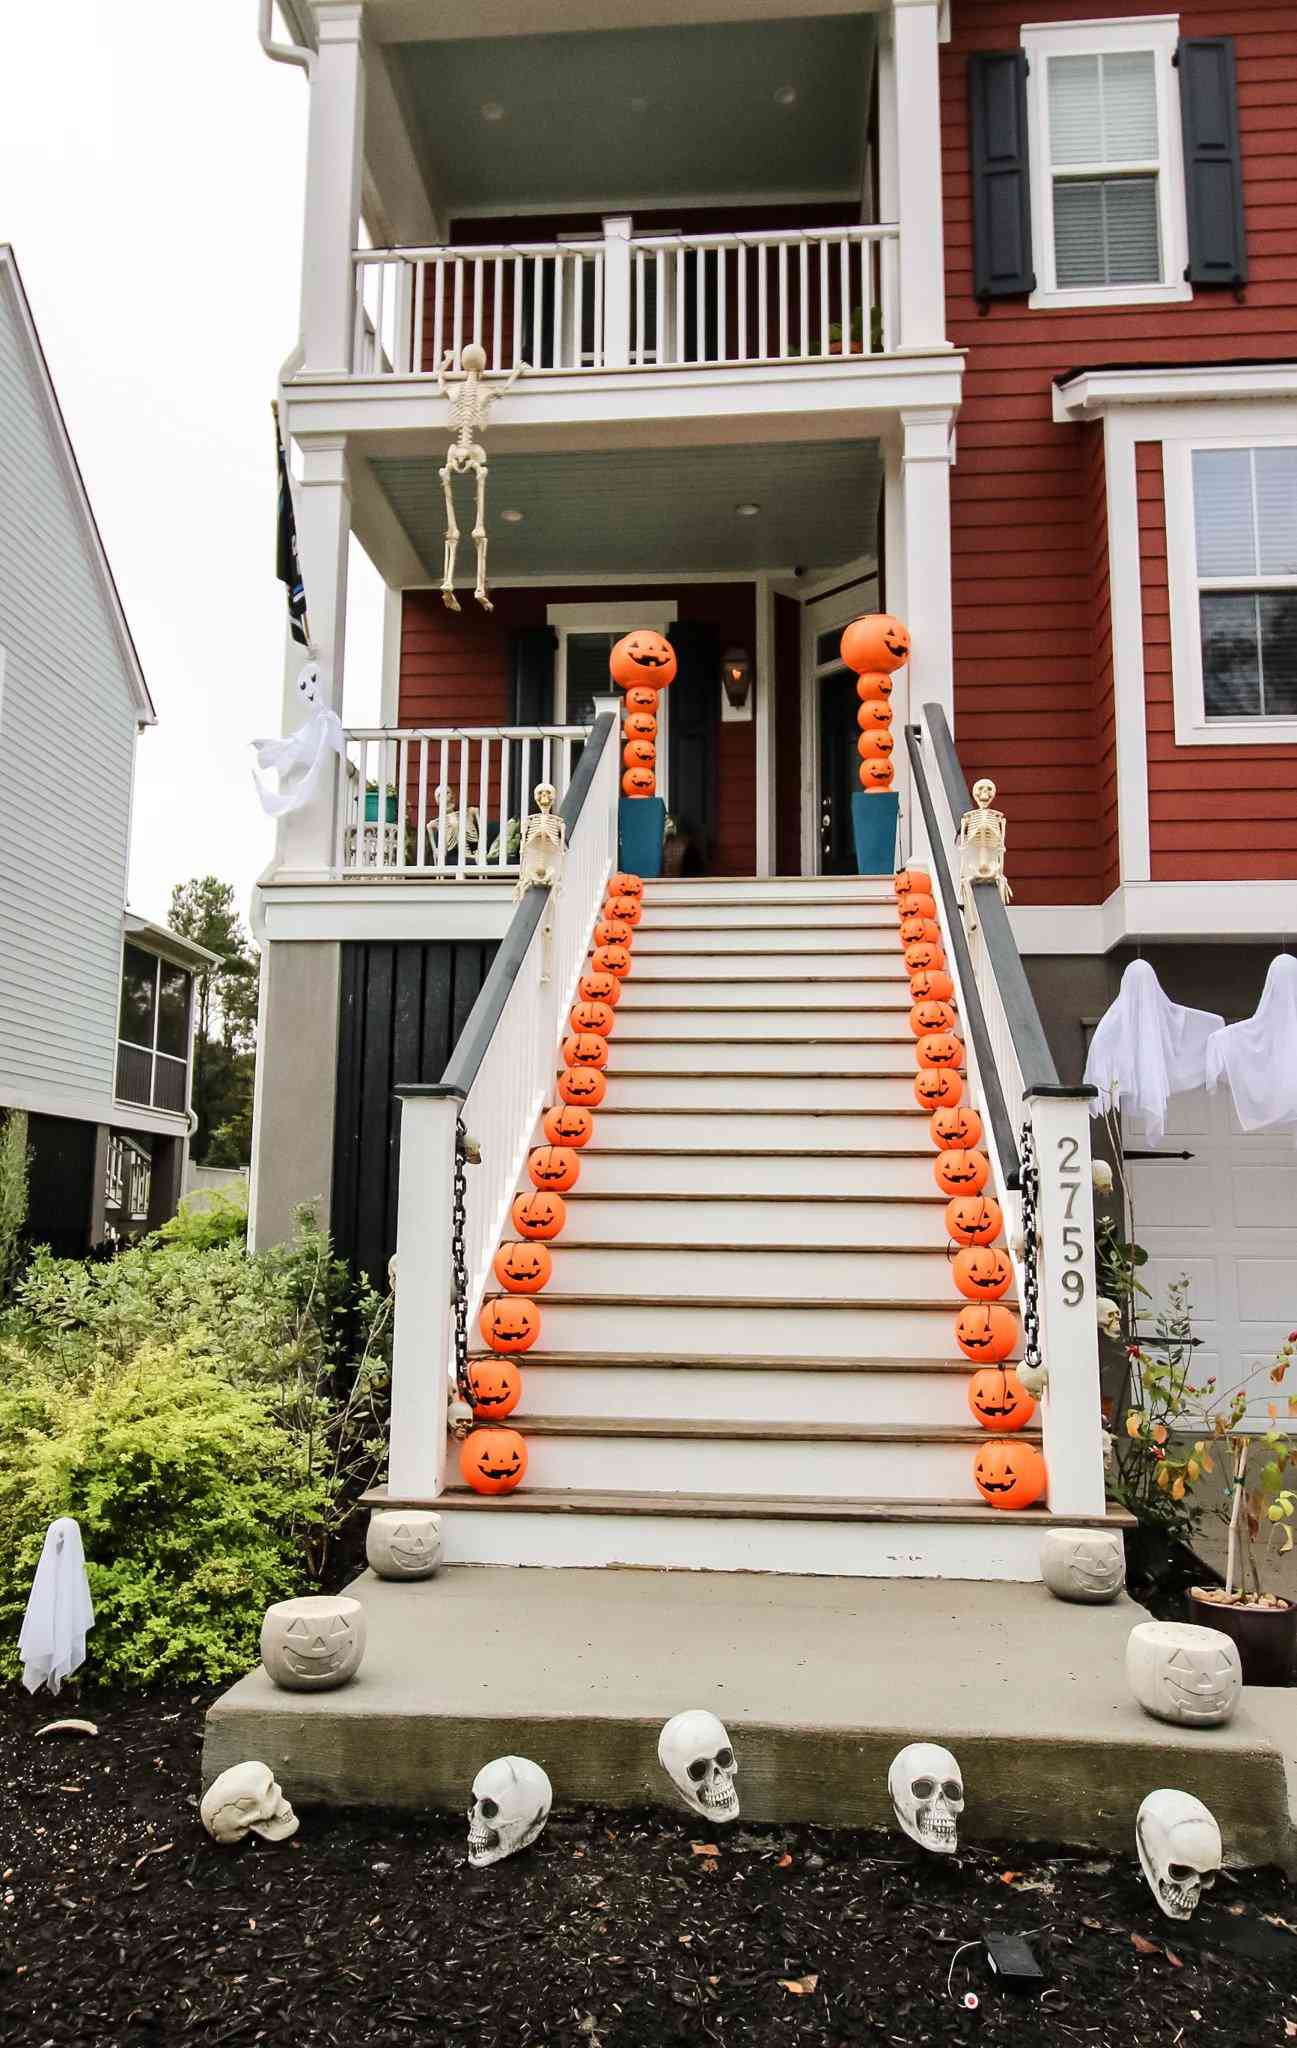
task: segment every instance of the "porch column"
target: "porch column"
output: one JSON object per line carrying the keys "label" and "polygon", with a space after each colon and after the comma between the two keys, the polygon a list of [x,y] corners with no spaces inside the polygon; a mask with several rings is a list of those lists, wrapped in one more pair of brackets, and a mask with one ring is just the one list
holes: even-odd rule
{"label": "porch column", "polygon": [[[630,216],[604,217],[602,223],[604,239],[603,361],[606,368],[624,368],[630,364],[632,270],[630,244],[633,220]],[[659,335],[658,346],[660,351],[664,342]]]}
{"label": "porch column", "polygon": [[886,140],[895,137],[900,258],[900,344],[904,349],[946,347],[943,233],[941,202],[941,148],[939,78],[939,0],[894,0],[892,82],[897,104],[891,119],[879,122]]}
{"label": "porch column", "polygon": [[1039,1299],[1042,1353],[1048,1377],[1040,1409],[1050,1511],[1058,1514],[1097,1515],[1104,1512],[1103,1424],[1101,1414],[1089,1112],[1092,1090],[1061,1087],[1030,1092],[1027,1099],[1039,1175],[1037,1230],[1039,1247]]}
{"label": "porch column", "polygon": [[[284,680],[282,730],[288,734],[302,723],[305,715],[296,680],[309,657],[318,660],[322,700],[341,714],[345,648],[345,625],[351,504],[345,439],[321,436],[302,443],[303,475],[296,491],[298,546],[312,640],[311,653],[289,639]],[[330,869],[334,859],[334,831],[339,763],[324,773],[312,798],[299,810],[285,815],[279,822],[274,868],[318,873]]]}
{"label": "porch column", "polygon": [[913,651],[908,665],[909,718],[918,723],[923,702],[941,702],[953,729],[953,642],[951,586],[950,445],[953,414],[946,408],[929,408],[901,413],[905,584],[904,617],[911,633]]}
{"label": "porch column", "polygon": [[353,311],[353,253],[358,241],[362,175],[364,95],[363,7],[359,0],[312,0],[318,34],[318,52],[311,73],[306,185],[304,210],[301,333],[305,372],[350,370]]}
{"label": "porch column", "polygon": [[463,1106],[463,1094],[434,1084],[400,1087],[400,1163],[390,1424],[389,1493],[395,1499],[427,1501],[441,1494],[446,1478],[449,1375],[452,1341],[452,1292],[451,1241],[457,1118]]}
{"label": "porch column", "polygon": [[755,821],[755,870],[757,878],[766,878],[774,874],[776,834],[774,730],[776,677],[775,666],[774,596],[770,576],[760,576],[755,585],[756,628],[755,731],[756,816]]}

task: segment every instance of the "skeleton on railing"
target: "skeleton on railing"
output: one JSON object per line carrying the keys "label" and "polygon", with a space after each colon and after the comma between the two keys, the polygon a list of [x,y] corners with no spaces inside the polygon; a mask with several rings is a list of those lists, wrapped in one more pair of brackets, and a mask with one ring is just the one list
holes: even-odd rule
{"label": "skeleton on railing", "polygon": [[972,786],[976,808],[962,814],[959,831],[960,874],[959,879],[959,901],[965,910],[971,909],[970,885],[975,882],[994,881],[1005,904],[1011,900],[1012,893],[1004,873],[1007,820],[1004,814],[990,807],[996,794],[996,785],[988,779],[981,779]]}
{"label": "skeleton on railing", "polygon": [[498,389],[485,389],[482,382],[487,360],[484,348],[472,342],[462,350],[463,375],[451,379],[446,373],[455,357],[449,350],[437,370],[438,392],[448,401],[453,438],[445,464],[439,472],[445,500],[446,528],[443,584],[440,589],[446,607],[457,612],[460,608],[453,586],[456,555],[460,534],[454,511],[453,480],[460,475],[471,474],[476,481],[475,521],[472,531],[476,552],[475,600],[487,611],[494,609],[486,591],[487,536],[485,527],[486,453],[481,440],[491,405],[508,392],[526,365],[520,362]]}

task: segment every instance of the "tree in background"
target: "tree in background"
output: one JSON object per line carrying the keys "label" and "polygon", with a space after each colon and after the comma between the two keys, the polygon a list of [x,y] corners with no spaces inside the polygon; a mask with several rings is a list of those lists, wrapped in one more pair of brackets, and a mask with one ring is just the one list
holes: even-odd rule
{"label": "tree in background", "polygon": [[174,931],[218,955],[218,964],[198,976],[192,1099],[198,1126],[191,1150],[196,1163],[220,1166],[242,1166],[250,1161],[255,1036],[259,981],[259,961],[235,907],[234,887],[209,875],[173,887],[168,923]]}

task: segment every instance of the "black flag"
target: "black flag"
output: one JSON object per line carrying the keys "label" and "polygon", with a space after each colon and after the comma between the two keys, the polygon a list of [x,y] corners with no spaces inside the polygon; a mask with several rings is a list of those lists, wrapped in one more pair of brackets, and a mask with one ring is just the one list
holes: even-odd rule
{"label": "black flag", "polygon": [[277,538],[277,577],[286,586],[290,628],[293,639],[304,646],[311,645],[304,587],[300,567],[292,490],[284,446],[276,415],[276,436],[278,475]]}

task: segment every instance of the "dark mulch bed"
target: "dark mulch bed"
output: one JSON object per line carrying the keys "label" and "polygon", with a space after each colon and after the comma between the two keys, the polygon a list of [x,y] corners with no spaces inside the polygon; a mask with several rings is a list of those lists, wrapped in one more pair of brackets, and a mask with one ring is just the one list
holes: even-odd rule
{"label": "dark mulch bed", "polygon": [[[311,1812],[291,1843],[221,1850],[201,1832],[196,1803],[203,1694],[144,1701],[0,1698],[0,2042],[32,2047],[156,2048],[156,2044],[363,2048],[459,2040],[490,2048],[554,2040],[582,2048],[634,2044],[1014,2041],[1123,2044],[1275,2043],[1297,2036],[1297,1895],[1272,1871],[1223,1881],[1195,1923],[1177,1927],[1157,1914],[1133,1863],[1068,1853],[968,1854],[945,1865],[889,1835],[743,1827],[708,1844],[687,1818],[586,1813],[556,1817],[534,1850],[483,1873],[466,1868],[462,1819]],[[977,1942],[984,1927],[1035,1933],[1049,1977],[1046,1989],[1017,1994],[993,1983]],[[31,1737],[45,1720],[80,1711],[100,1722],[99,1738]]]}

